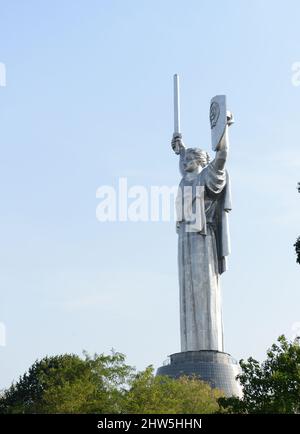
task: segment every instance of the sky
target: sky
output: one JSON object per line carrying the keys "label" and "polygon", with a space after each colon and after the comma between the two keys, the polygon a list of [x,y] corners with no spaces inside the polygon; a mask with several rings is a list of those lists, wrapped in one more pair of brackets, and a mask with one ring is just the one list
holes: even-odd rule
{"label": "sky", "polygon": [[204,148],[212,155],[208,117],[210,99],[216,94],[226,94],[228,104],[236,119],[230,130],[230,153],[227,166],[232,181],[233,209],[230,215],[232,253],[229,258],[229,269],[221,278],[226,351],[238,360],[251,356],[263,361],[267,349],[282,333],[290,338],[300,323],[300,269],[295,260],[293,244],[300,233],[300,197],[296,187],[300,177],[300,87],[292,72],[300,58],[300,1],[250,0],[207,1],[149,0],[56,0],[0,1],[0,62],[6,69],[6,86],[0,86],[0,322],[5,330],[5,345],[0,346],[0,389],[7,387],[29,368],[34,361],[48,355],[67,353],[109,353],[112,348],[126,354],[128,363],[140,370],[151,364],[157,369],[170,354],[180,351],[179,320],[179,292],[177,274],[177,238],[173,222],[100,222],[96,219],[97,189],[104,185],[117,186],[120,177],[127,177],[129,185],[177,185],[180,180],[177,158],[169,147],[173,129],[173,73],[179,73],[181,83],[181,123],[184,142],[189,146]]}

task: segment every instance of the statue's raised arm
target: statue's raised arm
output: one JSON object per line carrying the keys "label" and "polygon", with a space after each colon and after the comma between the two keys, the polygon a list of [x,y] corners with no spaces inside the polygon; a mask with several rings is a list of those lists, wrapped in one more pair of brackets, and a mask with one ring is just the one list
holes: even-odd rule
{"label": "statue's raised arm", "polygon": [[184,162],[186,151],[186,147],[182,140],[182,135],[179,133],[174,133],[172,139],[171,144],[172,148],[175,153],[175,154],[180,156],[179,165],[179,170],[182,176],[183,176],[185,171],[184,168]]}

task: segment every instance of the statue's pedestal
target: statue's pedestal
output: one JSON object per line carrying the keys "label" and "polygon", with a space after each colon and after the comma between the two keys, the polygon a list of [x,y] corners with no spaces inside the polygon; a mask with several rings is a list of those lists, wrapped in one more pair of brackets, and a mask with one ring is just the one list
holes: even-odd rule
{"label": "statue's pedestal", "polygon": [[202,350],[200,351],[190,351],[177,353],[170,355],[170,363],[164,365],[157,369],[157,375],[166,375],[173,378],[177,378],[184,375],[190,376],[195,375],[204,381],[209,383],[211,387],[223,390],[227,396],[242,396],[242,391],[238,382],[235,378],[240,372],[238,363],[227,353],[210,350]]}

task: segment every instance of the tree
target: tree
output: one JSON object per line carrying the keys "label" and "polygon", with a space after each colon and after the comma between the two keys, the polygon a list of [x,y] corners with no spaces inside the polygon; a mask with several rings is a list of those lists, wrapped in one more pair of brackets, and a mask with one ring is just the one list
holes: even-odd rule
{"label": "tree", "polygon": [[219,410],[217,399],[222,395],[219,391],[211,389],[209,385],[196,378],[183,377],[177,380],[164,376],[156,377],[152,366],[147,367],[144,371],[136,372],[134,368],[126,364],[124,354],[113,352],[110,356],[96,355],[92,358],[85,354],[85,359],[73,354],[67,354],[59,356],[47,357],[35,362],[25,374],[0,397],[0,413],[144,413],[212,413]]}
{"label": "tree", "polygon": [[125,392],[125,386],[133,372],[133,368],[125,364],[125,358],[123,354],[112,351],[111,355],[96,355],[92,358],[86,354],[84,360],[75,354],[68,354],[44,358],[40,361],[36,361],[24,375],[4,393],[0,400],[0,413],[117,413],[121,411]]}
{"label": "tree", "polygon": [[243,388],[243,398],[241,399],[234,397],[228,398],[222,397],[218,401],[222,408],[231,413],[300,413],[300,350],[299,339],[289,343],[283,335],[278,338],[278,344],[273,344],[267,353],[267,359],[261,364],[251,357],[246,362],[241,359],[240,364],[242,372],[238,377]]}
{"label": "tree", "polygon": [[[299,236],[296,241],[294,245],[296,254],[296,262],[300,264],[300,236]],[[300,182],[298,182],[297,187],[298,192],[300,193]]]}
{"label": "tree", "polygon": [[213,413],[219,410],[218,398],[223,395],[220,391],[213,389],[206,383],[200,380],[196,377],[188,377],[184,376],[177,379],[170,378],[166,376],[155,376],[153,366],[149,366],[143,371],[137,374],[131,382],[129,391],[127,393],[124,409],[126,413],[145,414],[157,413],[160,414],[175,414],[179,413],[183,414],[198,413]]}
{"label": "tree", "polygon": [[294,244],[296,255],[297,255],[296,262],[300,264],[300,237],[298,237],[295,244]]}

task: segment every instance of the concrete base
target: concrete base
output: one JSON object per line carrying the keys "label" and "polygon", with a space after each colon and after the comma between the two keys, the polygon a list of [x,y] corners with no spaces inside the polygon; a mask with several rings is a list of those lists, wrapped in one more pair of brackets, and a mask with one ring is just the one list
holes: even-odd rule
{"label": "concrete base", "polygon": [[235,378],[240,372],[238,363],[227,353],[210,350],[203,350],[199,351],[190,351],[177,353],[170,355],[170,362],[158,368],[156,375],[167,375],[173,378],[177,378],[184,375],[190,376],[195,375],[204,381],[209,383],[211,387],[223,390],[226,396],[231,396],[233,395],[241,397],[242,393],[241,386]]}

